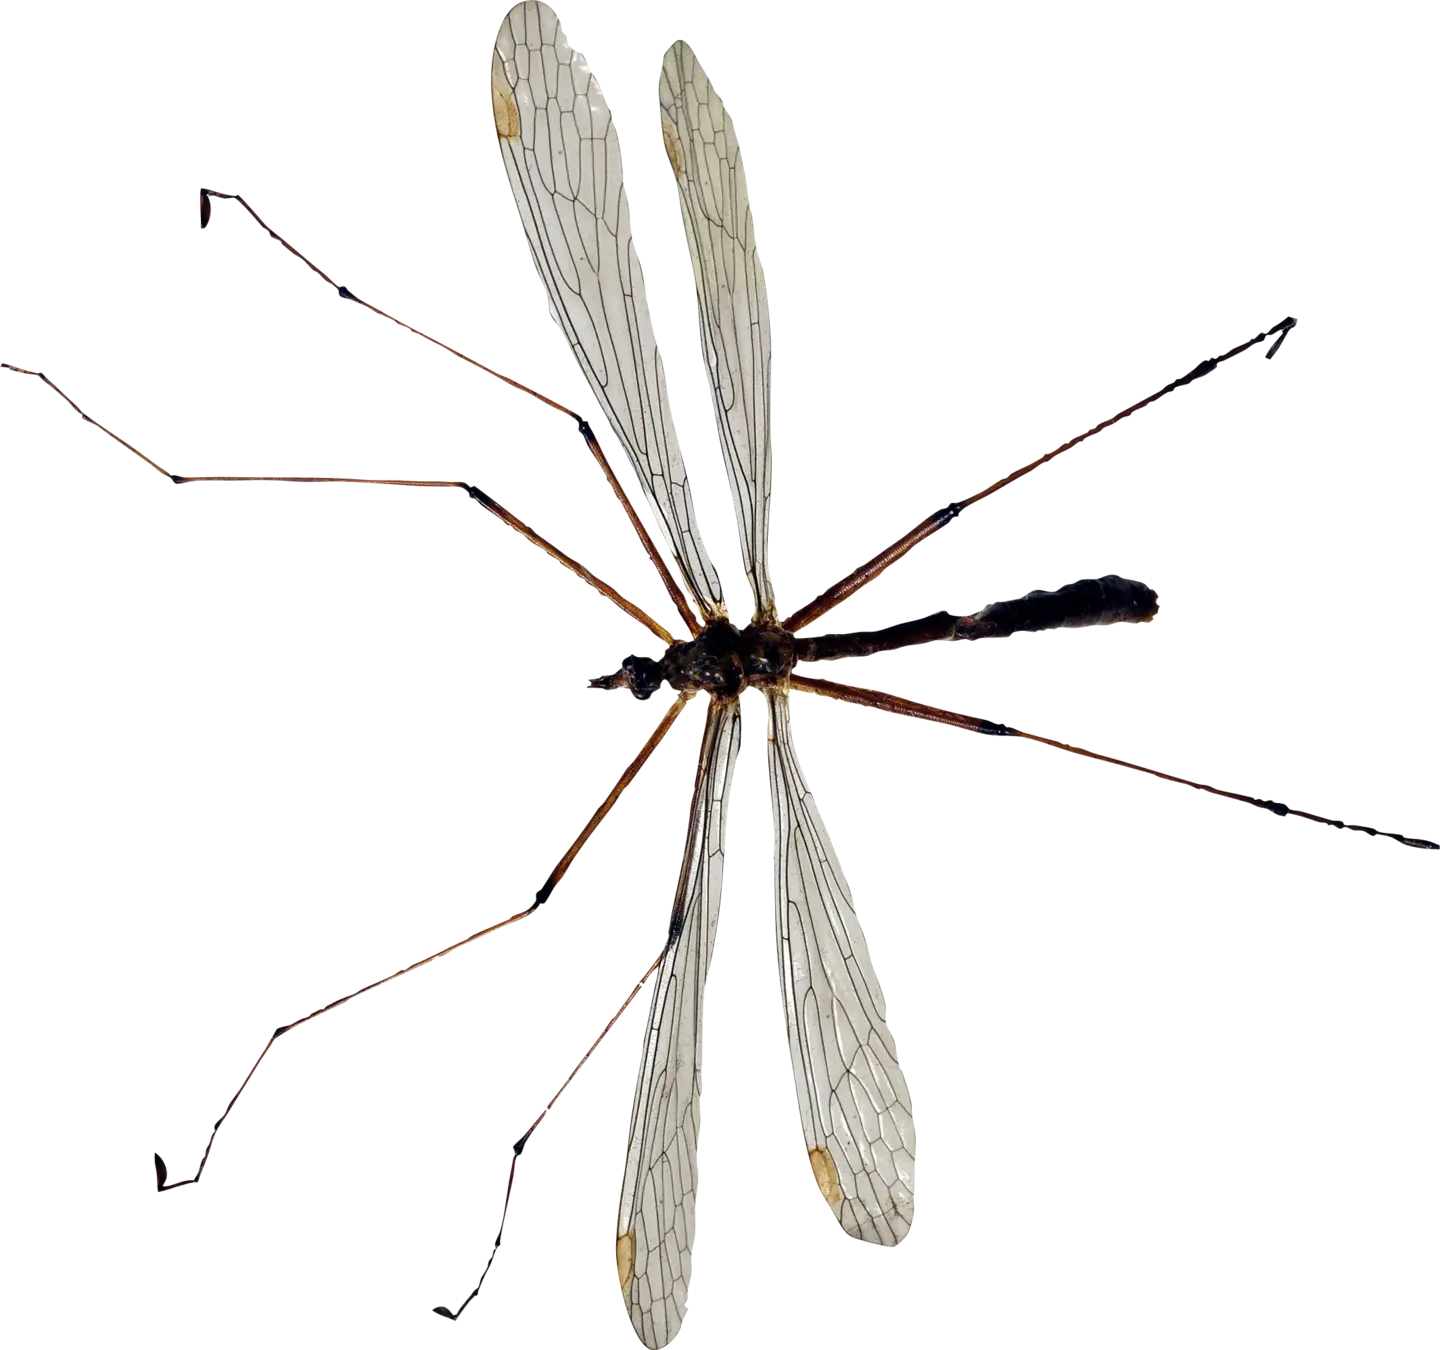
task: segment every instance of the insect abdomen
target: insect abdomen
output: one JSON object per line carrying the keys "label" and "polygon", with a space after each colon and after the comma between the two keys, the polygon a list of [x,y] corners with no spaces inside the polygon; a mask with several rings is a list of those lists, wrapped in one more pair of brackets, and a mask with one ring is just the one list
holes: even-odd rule
{"label": "insect abdomen", "polygon": [[1039,631],[1055,628],[1105,625],[1120,622],[1148,622],[1158,613],[1158,597],[1152,589],[1142,583],[1111,574],[1100,578],[1077,581],[1054,591],[1033,591],[1018,599],[999,602],[988,606],[964,621],[964,630],[956,632],[956,638],[1005,636],[1018,631]]}

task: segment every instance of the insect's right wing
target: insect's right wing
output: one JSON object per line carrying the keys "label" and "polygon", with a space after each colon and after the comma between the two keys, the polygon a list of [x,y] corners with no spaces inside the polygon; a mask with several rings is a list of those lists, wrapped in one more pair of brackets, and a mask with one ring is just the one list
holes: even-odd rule
{"label": "insect's right wing", "polygon": [[775,607],[767,560],[771,472],[770,425],[770,333],[767,292],[755,241],[744,168],[733,123],[692,50],[683,41],[675,43],[664,58],[659,85],[664,143],[677,183],[695,280],[702,342],[748,576],[756,599],[756,623],[775,619]]}
{"label": "insect's right wing", "polygon": [[738,699],[711,701],[700,758],[683,863],[671,920],[669,943],[659,968],[637,1084],[618,1220],[616,1254],[622,1294],[637,1336],[652,1350],[668,1344],[678,1331],[685,1312],[694,1235],[703,993],[719,915],[726,795],[740,739]]}
{"label": "insect's right wing", "polygon": [[530,0],[511,9],[497,35],[492,66],[492,93],[498,141],[535,263],[549,294],[552,311],[631,462],[692,594],[706,619],[725,614],[720,581],[699,537],[685,469],[668,406],[663,368],[651,325],[641,269],[633,244],[618,141],[606,100],[582,55],[570,47],[551,8]]}
{"label": "insect's right wing", "polygon": [[885,1020],[885,1004],[839,863],[798,764],[790,734],[788,692],[771,687],[766,690],[769,712],[769,763],[776,842],[777,937],[782,986],[801,1123],[815,1180],[843,1229],[853,1237],[883,1245],[895,1245],[907,1234],[913,1215],[914,1130],[908,1091]]}

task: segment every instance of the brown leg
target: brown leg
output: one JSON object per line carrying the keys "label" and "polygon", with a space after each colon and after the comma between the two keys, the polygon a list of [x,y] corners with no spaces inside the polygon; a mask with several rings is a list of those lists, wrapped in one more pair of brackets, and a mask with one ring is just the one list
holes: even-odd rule
{"label": "brown leg", "polygon": [[699,633],[700,625],[690,609],[682,591],[662,559],[653,541],[641,522],[601,449],[588,422],[580,419],[579,429],[589,449],[599,465],[649,556],[689,632],[693,636]]}
{"label": "brown leg", "polygon": [[[304,270],[358,309],[365,309],[419,341],[453,357],[510,389],[580,425],[574,409],[546,394],[454,347],[379,305],[361,298],[305,255],[289,240],[276,233],[264,216],[242,197],[219,189],[205,189],[201,206],[207,214],[215,201],[230,201],[252,219],[269,241],[293,254]],[[700,620],[666,564],[658,545],[645,526],[631,499],[589,431],[580,426],[587,450],[593,455],[637,537],[691,636],[700,631]],[[672,640],[667,634],[663,642]]]}
{"label": "brown leg", "polygon": [[[712,727],[721,707],[719,700],[712,700],[707,711],[707,728],[698,763],[690,813],[691,828],[686,840],[685,857],[678,883],[665,946],[641,977],[619,1008],[535,1120],[514,1145],[500,1227],[477,1284],[454,1312],[444,1306],[436,1306],[433,1311],[453,1321],[478,1294],[489,1271],[501,1242],[518,1159],[530,1137],[604,1037],[672,950],[680,932],[687,881],[695,844],[696,820],[707,784]],[[663,723],[657,734],[662,734],[667,724]],[[667,721],[673,717],[675,710],[673,706]],[[577,846],[586,836],[583,832]]]}
{"label": "brown leg", "polygon": [[[582,847],[653,752],[683,710],[690,696],[682,695],[667,711],[659,725],[551,874],[531,905],[379,980],[370,983],[274,1031],[237,1090],[214,1125],[196,1172],[191,1178],[169,1183],[166,1165],[158,1153],[154,1155],[158,1190],[163,1191],[198,1182],[205,1168],[218,1132],[261,1063],[279,1037],[367,992],[413,971],[476,940],[533,914],[548,898]],[[517,1155],[523,1142],[515,1148]]]}
{"label": "brown leg", "polygon": [[87,414],[42,372],[30,370],[6,363],[0,363],[0,367],[13,372],[36,377],[49,387],[86,421],[96,426],[102,431],[166,477],[172,477],[169,473],[132,445]]}
{"label": "brown leg", "polygon": [[884,693],[823,680],[791,676],[791,688],[913,717],[939,722],[981,734],[1022,738],[1099,761],[1127,768],[1267,810],[1278,816],[1292,815],[1334,827],[1393,839],[1408,846],[1424,849],[1440,849],[1436,843],[1325,817],[1289,807],[1284,804],[1218,788],[1077,747],[987,720],[944,710]]}
{"label": "brown leg", "polygon": [[3,368],[37,377],[60,396],[85,420],[96,426],[174,483],[220,482],[349,483],[410,487],[451,488],[463,490],[474,500],[609,599],[631,617],[645,626],[668,646],[674,641],[672,635],[649,615],[575,560],[554,546],[481,490],[462,481],[448,480],[379,480],[366,478],[235,475],[185,476],[171,473],[87,414],[43,373],[5,364]]}
{"label": "brown leg", "polygon": [[816,597],[785,621],[783,627],[796,633],[874,579],[918,544],[951,522],[967,507],[989,496],[1089,438],[1174,391],[1213,371],[1222,363],[1275,335],[1280,334],[1265,355],[1272,358],[1296,321],[1288,318],[1267,331],[1257,335],[1220,356],[1203,361],[1187,374],[966,499],[941,508],[888,547]]}
{"label": "brown leg", "polygon": [[[291,254],[310,275],[359,309],[365,309],[424,344],[453,357],[510,389],[580,425],[574,410],[550,396],[440,340],[408,321],[353,292],[273,228],[268,219],[243,197],[218,189],[205,189],[200,197],[201,217],[208,226],[216,201],[229,201],[245,213],[273,244]],[[690,635],[700,632],[700,619],[666,563],[663,555],[600,446],[584,426],[580,426],[586,447],[593,456],[660,579]],[[93,427],[162,478],[171,478],[171,470],[123,437],[103,426],[45,374],[23,367],[0,363],[0,373],[29,374],[44,383],[88,425]],[[596,586],[596,590],[668,645],[675,640],[659,622],[635,607],[619,602],[612,587]],[[536,540],[530,540],[590,584],[596,584],[592,574],[585,576],[574,561]],[[462,486],[456,482],[400,482],[384,479],[366,486]],[[219,476],[211,475],[211,482],[220,482]],[[192,475],[191,481],[199,481],[199,475]]]}
{"label": "brown leg", "polygon": [[490,1240],[490,1246],[480,1264],[480,1278],[453,1302],[425,1309],[440,1320],[454,1323],[464,1317],[485,1291],[485,1285],[505,1234],[505,1225],[510,1219],[510,1198],[516,1188],[516,1180],[520,1173],[520,1157],[530,1140],[569,1089],[576,1076],[593,1058],[607,1036],[622,1022],[643,989],[649,983],[665,957],[665,949],[661,947],[608,1020],[571,1069],[520,1137],[510,1157],[510,1164],[505,1171],[505,1188],[500,1200],[500,1214],[495,1221],[495,1234]]}

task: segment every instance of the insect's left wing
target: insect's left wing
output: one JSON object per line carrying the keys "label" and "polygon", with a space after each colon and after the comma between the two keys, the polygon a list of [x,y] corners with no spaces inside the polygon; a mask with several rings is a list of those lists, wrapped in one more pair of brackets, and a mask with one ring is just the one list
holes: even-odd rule
{"label": "insect's left wing", "polygon": [[652,329],[642,273],[633,245],[619,146],[608,105],[583,56],[571,48],[549,6],[529,0],[511,9],[498,31],[492,65],[492,93],[497,133],[510,182],[536,266],[547,288],[552,312],[629,457],[688,586],[707,620],[724,614],[720,580],[699,536],[684,464],[668,406],[663,367]]}
{"label": "insect's left wing", "polygon": [[885,1019],[885,1003],[839,862],[797,761],[790,733],[787,691],[769,687],[769,766],[776,840],[777,944],[796,1090],[810,1163],[818,1186],[846,1233],[884,1246],[897,1244],[909,1230],[913,1214],[914,1129],[908,1090]]}
{"label": "insect's left wing", "polygon": [[659,968],[637,1084],[618,1220],[616,1255],[622,1293],[636,1334],[652,1349],[668,1344],[678,1331],[685,1312],[694,1235],[703,993],[719,915],[726,796],[740,737],[738,699],[711,701],[700,758],[683,863],[672,914],[669,944]]}
{"label": "insect's left wing", "polygon": [[756,601],[756,623],[776,618],[767,557],[771,473],[770,444],[770,327],[764,276],[756,248],[744,169],[733,123],[690,47],[682,41],[673,45],[664,58],[659,86],[664,143],[677,183],[695,279],[703,350],[712,388],[717,424],[734,501],[746,569]]}

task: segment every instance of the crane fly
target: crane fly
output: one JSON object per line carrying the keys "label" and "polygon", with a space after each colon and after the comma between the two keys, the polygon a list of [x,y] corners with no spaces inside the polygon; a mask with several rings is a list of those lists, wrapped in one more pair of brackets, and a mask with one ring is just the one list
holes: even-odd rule
{"label": "crane fly", "polygon": [[[776,604],[769,572],[769,318],[734,127],[693,53],[679,42],[665,55],[661,79],[663,146],[675,174],[700,302],[702,339],[754,611],[744,629],[731,622],[717,573],[700,539],[629,230],[615,133],[598,86],[543,4],[513,9],[500,30],[493,75],[496,124],[508,176],[553,310],[637,476],[665,548],[649,547],[686,631],[678,640],[654,617],[624,603],[662,645],[656,656],[632,656],[591,684],[646,699],[670,687],[674,698],[634,770],[692,700],[707,706],[682,867],[663,947],[651,969],[654,988],[633,1111],[616,1236],[616,1271],[633,1326],[646,1345],[668,1344],[683,1318],[693,1236],[703,988],[718,916],[727,792],[740,738],[739,694],[753,687],[764,699],[776,850],[777,942],[805,1160],[823,1199],[847,1234],[883,1246],[900,1242],[912,1221],[914,1133],[908,1092],[884,1017],[884,1001],[839,863],[799,764],[789,724],[789,693],[808,692],[990,736],[1022,738],[1087,755],[1093,753],[989,720],[795,672],[797,664],[857,657],[925,642],[977,640],[1024,631],[1150,621],[1157,597],[1143,584],[1111,575],[989,606],[969,616],[932,615],[869,632],[802,635],[803,630],[967,509],[1051,457],[1045,456],[963,502],[950,503],[810,603],[788,615]],[[1288,320],[1193,369],[1142,403],[1189,385],[1252,347],[1271,355],[1292,326]],[[402,486],[454,486],[529,538],[534,533],[475,485],[386,480]],[[1221,794],[1278,815],[1296,814],[1341,828],[1377,831],[1221,788]],[[1428,842],[1390,833],[1400,843],[1433,848]]]}

